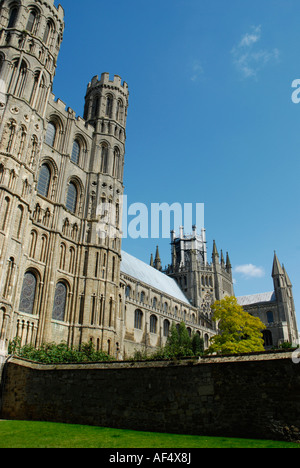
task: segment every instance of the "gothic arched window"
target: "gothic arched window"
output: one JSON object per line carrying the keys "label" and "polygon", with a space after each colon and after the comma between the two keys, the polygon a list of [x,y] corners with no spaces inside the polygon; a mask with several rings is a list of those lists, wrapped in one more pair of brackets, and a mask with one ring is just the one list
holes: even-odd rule
{"label": "gothic arched window", "polygon": [[130,298],[131,293],[131,289],[130,286],[128,286],[126,287],[125,296],[128,298]]}
{"label": "gothic arched window", "polygon": [[112,117],[112,115],[113,99],[111,95],[109,95],[107,96],[106,109],[106,116],[110,118]]}
{"label": "gothic arched window", "polygon": [[71,161],[75,163],[76,164],[80,163],[79,162],[80,150],[80,146],[77,140],[75,140],[73,144],[72,152],[71,157]]}
{"label": "gothic arched window", "polygon": [[267,312],[267,319],[268,323],[273,323],[274,321],[274,315],[272,311],[268,311],[270,312]]}
{"label": "gothic arched window", "polygon": [[53,147],[54,145],[56,134],[56,127],[54,123],[53,122],[49,122],[47,128],[46,134],[45,141],[49,146]]}
{"label": "gothic arched window", "polygon": [[13,28],[15,25],[18,14],[18,7],[16,6],[10,10],[10,12],[8,25],[7,27],[9,28]]}
{"label": "gothic arched window", "polygon": [[76,186],[73,182],[70,182],[68,189],[66,203],[66,207],[70,212],[75,213],[76,211],[78,195],[77,187]]}
{"label": "gothic arched window", "polygon": [[117,178],[119,178],[120,160],[120,152],[118,148],[114,148],[114,154],[113,171],[113,176]]}
{"label": "gothic arched window", "polygon": [[29,14],[28,20],[27,24],[26,29],[28,32],[34,33],[36,28],[35,29],[37,18],[37,13],[35,10],[31,10]]}
{"label": "gothic arched window", "polygon": [[1,227],[2,232],[3,231],[5,230],[7,226],[9,213],[10,207],[11,202],[9,197],[5,197],[4,202],[2,205],[1,212],[1,216],[3,212],[3,215]]}
{"label": "gothic arched window", "polygon": [[54,24],[49,20],[47,23],[44,34],[43,41],[46,45],[52,45],[53,38],[55,30]]}
{"label": "gothic arched window", "polygon": [[164,337],[168,337],[169,335],[170,326],[170,322],[167,320],[165,320],[163,326],[163,331]]}
{"label": "gothic arched window", "polygon": [[100,171],[103,173],[107,173],[108,169],[108,146],[104,144],[103,144],[101,148],[101,167]]}
{"label": "gothic arched window", "polygon": [[43,164],[40,171],[37,189],[38,194],[43,196],[48,198],[51,175],[51,174],[50,170],[47,164]]}
{"label": "gothic arched window", "polygon": [[156,316],[155,315],[151,315],[150,320],[150,333],[152,333],[156,334],[157,332],[157,324],[158,320]]}
{"label": "gothic arched window", "polygon": [[122,123],[123,121],[123,114],[124,108],[123,103],[120,99],[117,104],[116,119],[117,120]]}
{"label": "gothic arched window", "polygon": [[16,123],[15,121],[11,121],[8,126],[8,136],[6,148],[6,152],[10,153],[13,148],[14,138],[15,140],[16,128]]}
{"label": "gothic arched window", "polygon": [[47,90],[47,88],[45,82],[44,76],[42,76],[40,80],[40,82],[39,87],[37,92],[36,107],[37,112],[41,114],[43,111],[45,104],[45,98]]}
{"label": "gothic arched window", "polygon": [[26,82],[27,70],[28,70],[26,62],[23,59],[20,64],[19,60],[15,60],[13,63],[12,73],[10,82],[9,87],[9,92],[16,95],[18,97],[22,97]]}
{"label": "gothic arched window", "polygon": [[26,313],[32,315],[34,311],[35,298],[36,296],[37,280],[36,276],[30,271],[25,274],[23,282],[20,303],[19,308],[20,312]]}
{"label": "gothic arched window", "polygon": [[135,313],[134,328],[137,329],[142,330],[142,325],[143,315],[142,311],[138,310],[136,310]]}
{"label": "gothic arched window", "polygon": [[92,106],[92,117],[98,117],[100,106],[100,98],[98,95],[94,100]]}
{"label": "gothic arched window", "polygon": [[65,284],[61,282],[59,282],[56,287],[53,308],[52,317],[54,320],[63,321],[65,320],[65,313],[67,298],[67,288]]}

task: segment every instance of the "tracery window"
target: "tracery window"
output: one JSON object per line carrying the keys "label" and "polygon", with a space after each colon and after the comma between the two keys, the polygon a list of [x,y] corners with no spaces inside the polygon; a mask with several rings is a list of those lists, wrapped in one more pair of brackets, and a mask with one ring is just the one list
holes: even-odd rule
{"label": "tracery window", "polygon": [[135,313],[134,328],[137,329],[142,330],[142,325],[143,315],[142,311],[138,310],[136,310]]}
{"label": "tracery window", "polygon": [[69,271],[72,275],[74,272],[74,265],[75,255],[75,251],[73,247],[70,247],[69,252]]}
{"label": "tracery window", "polygon": [[53,122],[49,122],[47,128],[46,134],[45,141],[49,146],[53,147],[54,145],[56,134],[56,127]]}
{"label": "tracery window", "polygon": [[129,298],[131,293],[131,289],[129,285],[128,287],[127,285],[125,293],[126,297],[128,297]]}
{"label": "tracery window", "polygon": [[26,313],[32,315],[34,311],[35,298],[36,296],[37,280],[36,276],[30,271],[25,274],[23,282],[20,303],[19,308],[20,312]]}
{"label": "tracery window", "polygon": [[118,121],[122,123],[123,121],[123,116],[124,108],[123,103],[120,99],[117,104],[116,118]]}
{"label": "tracery window", "polygon": [[14,93],[17,97],[22,97],[25,86],[26,80],[27,70],[27,66],[26,62],[22,61],[19,71],[17,80]]}
{"label": "tracery window", "polygon": [[1,216],[3,212],[3,216],[1,226],[1,230],[3,231],[5,230],[7,226],[9,213],[10,207],[10,199],[9,197],[5,197],[4,202],[1,209]]}
{"label": "tracery window", "polygon": [[101,148],[101,167],[100,171],[103,173],[107,173],[108,167],[108,149],[107,145],[103,144]]}
{"label": "tracery window", "polygon": [[14,6],[10,11],[10,13],[8,25],[7,27],[9,28],[13,28],[15,25],[18,14],[18,7]]}
{"label": "tracery window", "polygon": [[12,120],[9,124],[8,131],[9,132],[8,137],[6,149],[6,152],[10,153],[13,147],[14,140],[16,132],[16,123],[13,121]]}
{"label": "tracery window", "polygon": [[73,144],[72,152],[71,157],[71,161],[75,163],[76,164],[80,163],[79,162],[80,150],[80,146],[77,140],[75,140]]}
{"label": "tracery window", "polygon": [[65,284],[61,282],[59,282],[56,287],[55,294],[52,316],[53,320],[64,321],[65,319],[65,313],[67,298],[67,288]]}
{"label": "tracery window", "polygon": [[31,10],[29,15],[27,24],[26,29],[29,32],[35,33],[36,31],[37,13],[35,10]]}
{"label": "tracery window", "polygon": [[156,334],[157,332],[157,324],[158,320],[156,316],[155,315],[151,315],[150,320],[150,333],[152,333]]}
{"label": "tracery window", "polygon": [[100,106],[100,98],[98,95],[94,100],[92,106],[92,117],[98,117]]}
{"label": "tracery window", "polygon": [[72,182],[70,182],[67,194],[66,207],[70,212],[75,213],[76,211],[78,195],[78,193],[76,185]]}
{"label": "tracery window", "polygon": [[114,154],[113,171],[113,176],[117,178],[119,178],[120,159],[120,152],[118,148],[115,148],[114,150]]}
{"label": "tracery window", "polygon": [[113,97],[109,95],[107,96],[106,109],[106,116],[110,118],[112,117],[113,98],[111,98]]}
{"label": "tracery window", "polygon": [[270,312],[267,312],[267,319],[268,323],[273,323],[274,321],[274,315],[272,311],[268,311]]}
{"label": "tracery window", "polygon": [[167,320],[165,320],[163,326],[163,331],[164,337],[168,337],[169,335],[170,326],[170,322]]}
{"label": "tracery window", "polygon": [[40,171],[37,189],[38,194],[43,196],[48,198],[51,175],[51,174],[50,170],[47,164],[43,164]]}
{"label": "tracery window", "polygon": [[54,24],[49,20],[47,23],[44,34],[43,41],[46,45],[52,45],[53,38],[55,30]]}
{"label": "tracery window", "polygon": [[16,219],[15,221],[14,232],[15,236],[19,239],[21,235],[22,226],[24,213],[24,209],[23,209],[22,205],[19,205],[17,209]]}

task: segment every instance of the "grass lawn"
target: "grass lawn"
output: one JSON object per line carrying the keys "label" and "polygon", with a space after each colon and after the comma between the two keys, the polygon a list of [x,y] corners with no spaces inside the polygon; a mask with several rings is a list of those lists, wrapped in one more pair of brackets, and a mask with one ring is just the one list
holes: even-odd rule
{"label": "grass lawn", "polygon": [[12,421],[0,421],[0,448],[109,448],[114,449],[137,448],[176,448],[180,449],[191,448],[300,448],[300,445],[291,443],[268,441],[237,439],[191,436],[166,434],[130,431],[87,426],[59,424],[54,423],[34,422]]}

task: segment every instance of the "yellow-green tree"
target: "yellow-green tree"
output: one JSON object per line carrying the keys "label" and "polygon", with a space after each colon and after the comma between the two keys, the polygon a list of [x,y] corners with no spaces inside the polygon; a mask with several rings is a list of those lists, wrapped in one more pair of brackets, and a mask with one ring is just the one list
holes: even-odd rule
{"label": "yellow-green tree", "polygon": [[213,316],[213,320],[218,323],[219,334],[215,336],[211,339],[211,344],[209,348],[209,353],[226,354],[234,354],[264,351],[264,344],[262,331],[266,328],[259,318],[254,317],[245,311],[238,303],[236,297],[226,297],[220,301],[216,301],[212,306]]}

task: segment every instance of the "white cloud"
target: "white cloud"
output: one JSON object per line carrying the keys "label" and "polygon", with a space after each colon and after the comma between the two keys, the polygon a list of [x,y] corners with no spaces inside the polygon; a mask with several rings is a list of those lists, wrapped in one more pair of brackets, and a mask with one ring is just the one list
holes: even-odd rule
{"label": "white cloud", "polygon": [[246,278],[260,278],[265,276],[265,272],[263,268],[262,267],[258,267],[252,264],[244,264],[246,265],[241,265],[236,267],[234,271],[241,274]]}
{"label": "white cloud", "polygon": [[240,42],[239,47],[248,47],[257,42],[261,39],[261,25],[260,25],[256,27],[252,27],[252,32],[248,33],[245,34],[242,38]]}
{"label": "white cloud", "polygon": [[268,63],[278,61],[280,53],[277,48],[270,50],[258,48],[262,33],[261,25],[252,27],[251,31],[245,34],[241,39],[238,45],[234,47],[231,52],[234,64],[243,77],[247,78],[252,77],[257,77],[258,72]]}
{"label": "white cloud", "polygon": [[197,81],[204,72],[204,70],[200,61],[198,60],[194,60],[191,67],[191,81]]}

